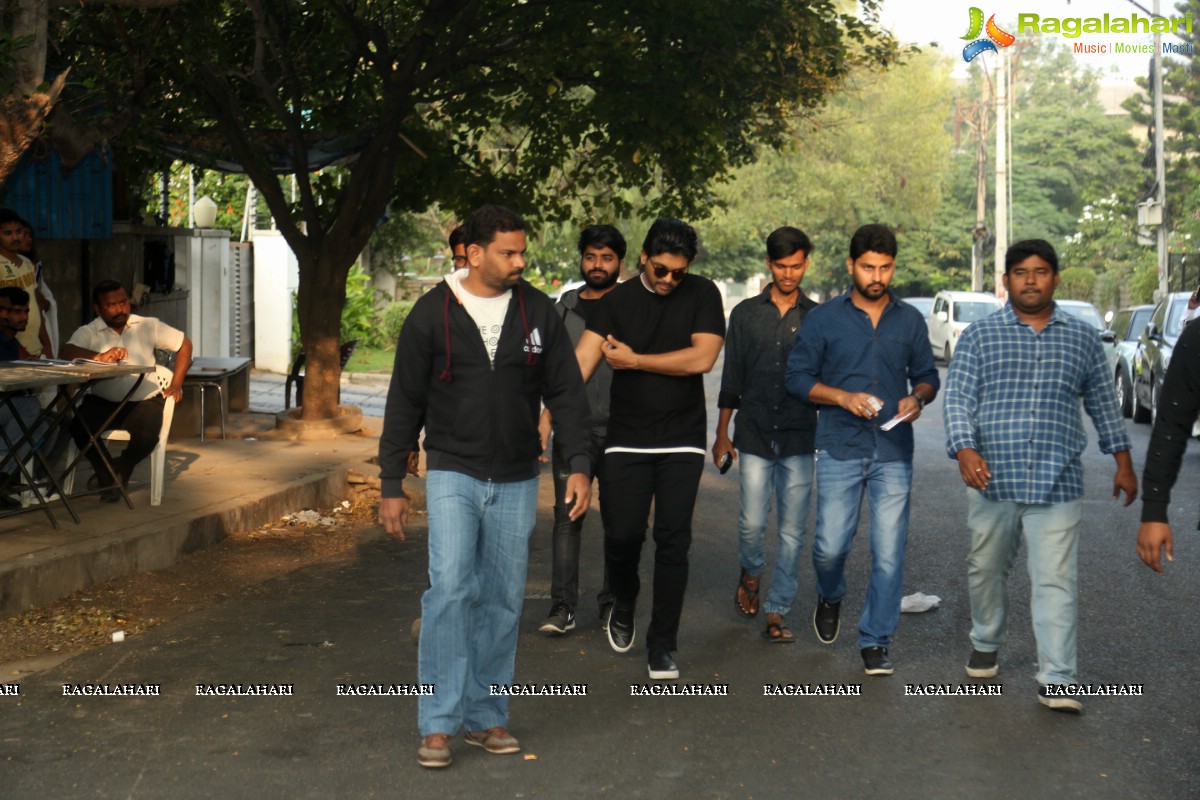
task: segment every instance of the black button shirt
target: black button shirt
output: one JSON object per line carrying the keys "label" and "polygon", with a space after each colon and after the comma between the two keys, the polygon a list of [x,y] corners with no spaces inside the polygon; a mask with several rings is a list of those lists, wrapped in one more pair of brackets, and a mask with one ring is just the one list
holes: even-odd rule
{"label": "black button shirt", "polygon": [[718,407],[735,409],[733,444],[740,451],[764,458],[780,458],[813,452],[817,415],[816,407],[788,394],[785,384],[787,361],[806,313],[817,304],[798,291],[797,301],[782,317],[772,301],[769,286],[761,293],[738,304],[731,313],[725,343],[725,356]]}

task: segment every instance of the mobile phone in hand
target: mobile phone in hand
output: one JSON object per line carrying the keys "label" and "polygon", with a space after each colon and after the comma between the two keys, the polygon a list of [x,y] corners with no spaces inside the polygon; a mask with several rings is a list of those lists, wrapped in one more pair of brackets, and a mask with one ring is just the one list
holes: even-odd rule
{"label": "mobile phone in hand", "polygon": [[720,474],[726,474],[732,466],[733,460],[731,452],[726,452],[720,464],[719,468]]}

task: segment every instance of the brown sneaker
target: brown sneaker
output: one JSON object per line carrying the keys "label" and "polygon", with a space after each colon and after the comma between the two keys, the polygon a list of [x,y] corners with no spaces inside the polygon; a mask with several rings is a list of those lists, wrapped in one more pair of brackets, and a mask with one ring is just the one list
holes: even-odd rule
{"label": "brown sneaker", "polygon": [[464,735],[465,741],[469,744],[478,746],[493,754],[512,754],[520,752],[521,748],[518,740],[514,737],[502,726],[496,726],[484,731],[468,732]]}
{"label": "brown sneaker", "polygon": [[423,737],[418,752],[418,765],[429,768],[439,768],[449,766],[452,760],[449,744],[452,737],[447,734],[437,733]]}

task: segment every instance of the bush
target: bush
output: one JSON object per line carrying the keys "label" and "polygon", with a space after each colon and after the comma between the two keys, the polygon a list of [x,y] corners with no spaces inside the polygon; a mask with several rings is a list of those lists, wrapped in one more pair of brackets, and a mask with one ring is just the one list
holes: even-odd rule
{"label": "bush", "polygon": [[1097,274],[1093,270],[1083,267],[1072,267],[1061,270],[1059,286],[1056,295],[1062,299],[1074,299],[1092,302],[1097,282]]}
{"label": "bush", "polygon": [[398,301],[387,305],[379,314],[373,332],[374,340],[370,342],[372,347],[393,347],[396,343],[405,320],[414,305],[414,301]]}

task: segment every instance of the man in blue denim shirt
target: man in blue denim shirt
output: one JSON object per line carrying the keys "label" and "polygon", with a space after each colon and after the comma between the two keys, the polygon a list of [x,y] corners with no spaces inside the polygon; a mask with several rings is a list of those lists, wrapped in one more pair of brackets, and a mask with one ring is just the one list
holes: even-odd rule
{"label": "man in blue denim shirt", "polygon": [[[789,393],[821,406],[816,434],[818,511],[812,554],[819,593],[813,619],[818,641],[832,645],[840,630],[840,605],[847,589],[843,569],[857,528],[863,492],[870,493],[872,572],[859,627],[859,642],[866,675],[888,675],[894,671],[887,650],[899,619],[912,473],[913,439],[911,424],[937,393],[939,381],[924,319],[914,307],[893,298],[888,289],[895,270],[896,238],[886,226],[873,224],[860,227],[851,239],[847,270],[853,281],[850,290],[809,312],[789,359],[786,382]],[[879,421],[900,421],[884,431]]]}

